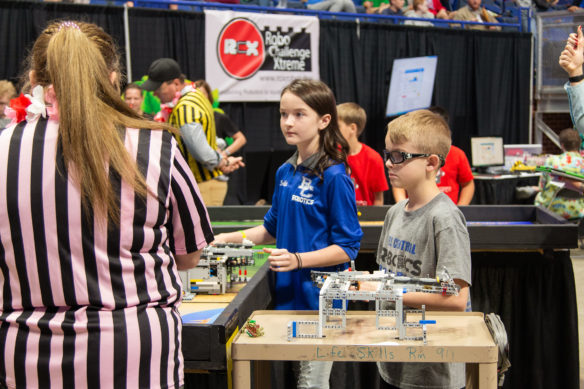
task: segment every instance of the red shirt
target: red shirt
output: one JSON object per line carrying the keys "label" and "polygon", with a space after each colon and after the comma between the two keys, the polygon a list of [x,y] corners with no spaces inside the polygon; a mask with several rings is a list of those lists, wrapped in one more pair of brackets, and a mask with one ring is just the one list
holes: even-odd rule
{"label": "red shirt", "polygon": [[357,205],[373,205],[375,197],[375,193],[388,190],[387,176],[386,178],[382,157],[374,150],[363,143],[361,150],[358,154],[348,156],[348,163],[351,170],[351,178],[355,187]]}
{"label": "red shirt", "polygon": [[435,15],[443,9],[445,9],[445,7],[441,4],[440,0],[429,0],[425,1],[427,2],[429,12],[430,12]]}
{"label": "red shirt", "polygon": [[456,205],[458,202],[460,189],[460,185],[467,183],[473,180],[473,176],[470,165],[464,151],[455,146],[452,146],[446,158],[444,166],[439,171],[437,177],[437,184],[440,190],[450,197]]}

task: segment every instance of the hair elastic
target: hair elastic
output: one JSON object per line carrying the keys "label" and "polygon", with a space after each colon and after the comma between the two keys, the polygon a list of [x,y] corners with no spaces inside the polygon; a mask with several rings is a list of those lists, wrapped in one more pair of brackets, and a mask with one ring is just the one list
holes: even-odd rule
{"label": "hair elastic", "polygon": [[295,252],[294,254],[296,258],[297,262],[297,270],[299,270],[303,268],[302,261],[300,254],[301,253]]}
{"label": "hair elastic", "polygon": [[61,23],[60,24],[58,30],[59,31],[64,28],[74,28],[78,30],[80,30],[80,28],[75,22],[69,21],[65,21]]}

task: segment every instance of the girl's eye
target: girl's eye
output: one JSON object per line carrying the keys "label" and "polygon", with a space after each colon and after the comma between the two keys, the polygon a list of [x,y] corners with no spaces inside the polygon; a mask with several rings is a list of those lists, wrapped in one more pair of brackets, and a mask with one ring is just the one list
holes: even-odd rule
{"label": "girl's eye", "polygon": [[280,112],[280,116],[283,118],[284,118],[288,115],[284,112]]}
{"label": "girl's eye", "polygon": [[296,114],[297,117],[301,117],[305,115],[303,114],[305,113],[299,112]]}

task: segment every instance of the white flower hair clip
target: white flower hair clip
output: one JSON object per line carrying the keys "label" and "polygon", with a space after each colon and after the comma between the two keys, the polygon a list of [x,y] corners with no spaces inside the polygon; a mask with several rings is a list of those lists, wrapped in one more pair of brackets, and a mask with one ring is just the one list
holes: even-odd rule
{"label": "white flower hair clip", "polygon": [[44,99],[44,89],[41,85],[36,85],[32,90],[31,94],[24,95],[30,100],[30,105],[26,109],[27,114],[26,118],[28,122],[33,121],[42,115],[46,119],[46,105]]}
{"label": "white flower hair clip", "polygon": [[80,30],[80,28],[75,22],[69,21],[65,21],[61,23],[60,23],[58,31],[59,31],[64,28],[74,28],[78,30]]}

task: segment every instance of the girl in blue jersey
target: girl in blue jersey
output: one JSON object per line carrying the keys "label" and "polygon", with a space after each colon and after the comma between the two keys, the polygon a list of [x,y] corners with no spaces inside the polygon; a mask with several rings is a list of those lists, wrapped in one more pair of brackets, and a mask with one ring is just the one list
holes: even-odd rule
{"label": "girl in blue jersey", "polygon": [[[280,121],[281,129],[287,143],[298,147],[294,155],[279,168],[276,174],[276,184],[271,207],[265,216],[263,225],[241,231],[216,235],[216,242],[241,242],[245,237],[257,244],[276,243],[276,249],[264,249],[269,255],[270,269],[276,273],[275,291],[276,309],[285,310],[318,310],[319,289],[313,285],[310,276],[311,270],[330,271],[341,271],[346,269],[350,260],[355,258],[359,249],[362,233],[357,217],[354,187],[346,169],[348,146],[338,127],[336,103],[333,93],[323,82],[311,80],[295,80],[282,91],[280,105]],[[328,388],[328,380],[332,362],[309,362],[301,364],[298,387],[311,387]]]}

